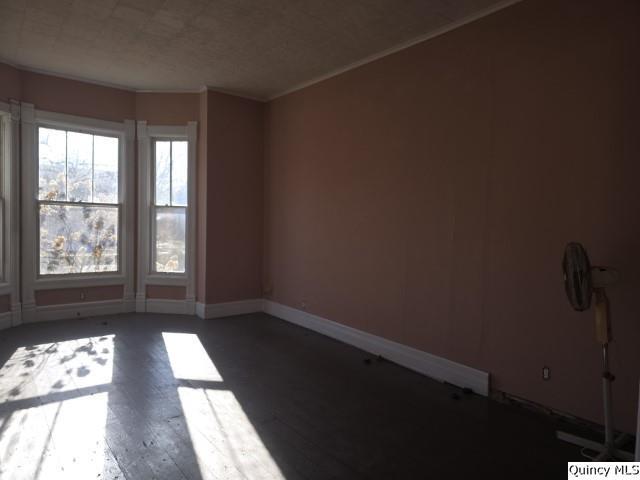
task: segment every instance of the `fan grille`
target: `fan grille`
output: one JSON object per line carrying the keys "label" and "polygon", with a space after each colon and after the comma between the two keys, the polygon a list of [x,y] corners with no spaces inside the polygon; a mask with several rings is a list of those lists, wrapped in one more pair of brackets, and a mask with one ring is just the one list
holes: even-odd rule
{"label": "fan grille", "polygon": [[571,242],[566,245],[563,261],[563,265],[565,288],[568,299],[573,308],[578,311],[583,311],[589,309],[591,304],[592,290],[591,265],[585,249],[580,243],[575,242]]}

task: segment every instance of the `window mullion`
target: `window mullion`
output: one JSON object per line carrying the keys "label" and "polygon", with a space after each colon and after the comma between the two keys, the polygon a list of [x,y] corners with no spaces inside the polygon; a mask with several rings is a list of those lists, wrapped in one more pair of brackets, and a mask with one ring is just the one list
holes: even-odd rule
{"label": "window mullion", "polygon": [[96,136],[92,135],[92,170],[91,175],[92,179],[91,184],[91,197],[92,203],[95,199],[95,194],[94,196],[95,186],[95,174],[94,176],[95,170],[95,137]]}
{"label": "window mullion", "polygon": [[65,200],[69,200],[68,191],[68,139],[69,133],[67,130],[65,133]]}
{"label": "window mullion", "polygon": [[155,158],[156,160],[156,142],[155,140],[151,142],[151,159],[149,167],[149,174],[151,178],[147,184],[151,190],[150,194],[151,204],[153,207],[156,203],[156,170],[157,168]]}

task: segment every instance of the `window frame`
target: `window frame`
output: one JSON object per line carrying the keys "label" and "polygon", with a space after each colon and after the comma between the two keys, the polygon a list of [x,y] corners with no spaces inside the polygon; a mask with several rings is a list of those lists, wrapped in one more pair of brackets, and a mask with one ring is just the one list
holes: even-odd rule
{"label": "window frame", "polygon": [[0,241],[0,295],[8,295],[10,299],[11,325],[15,326],[21,324],[21,313],[20,294],[18,285],[20,249],[18,187],[19,154],[20,106],[18,102],[12,100],[8,103],[0,102],[0,160],[0,220],[1,224]]}
{"label": "window frame", "polygon": [[5,249],[7,228],[5,210],[7,205],[5,200],[6,194],[6,190],[8,186],[6,180],[7,176],[7,172],[10,168],[12,131],[11,124],[11,116],[8,105],[0,102],[0,230],[0,296],[9,292],[9,282],[7,278],[6,257],[7,257]]}
{"label": "window frame", "polygon": [[[136,299],[136,311],[146,311],[146,285],[171,286],[185,286],[185,301],[187,305],[185,313],[195,313],[196,205],[196,174],[197,122],[189,122],[183,126],[159,126],[147,125],[147,121],[137,121],[137,128],[139,169],[138,174],[138,227],[138,277]],[[153,265],[155,257],[155,210],[164,206],[155,206],[155,144],[156,140],[165,141],[187,141],[188,154],[187,167],[187,206],[178,206],[174,208],[184,208],[186,217],[185,224],[185,272],[158,272]]]}
{"label": "window frame", "polygon": [[[130,266],[133,260],[134,230],[133,215],[135,207],[133,192],[133,175],[135,124],[132,120],[126,120],[122,123],[38,110],[32,104],[22,103],[22,219],[23,249],[34,254],[23,256],[23,314],[35,317],[35,290],[123,285],[123,302],[133,304],[133,281],[134,269]],[[41,201],[39,197],[39,127],[59,129],[99,135],[117,137],[119,141],[119,155],[118,172],[119,180],[118,203],[119,211],[118,256],[119,268],[117,272],[94,272],[67,274],[40,274],[39,230],[40,226],[38,207]],[[66,204],[93,205],[93,202],[62,202]]]}

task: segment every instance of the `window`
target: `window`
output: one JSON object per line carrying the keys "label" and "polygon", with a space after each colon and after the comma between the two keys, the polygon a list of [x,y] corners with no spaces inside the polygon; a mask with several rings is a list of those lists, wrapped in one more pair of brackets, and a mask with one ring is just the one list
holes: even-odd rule
{"label": "window", "polygon": [[195,215],[195,187],[197,122],[189,122],[183,126],[149,125],[143,120],[137,122],[138,156],[138,270],[136,300],[136,311],[147,311],[148,301],[146,294],[148,286],[163,286],[184,287],[184,302],[174,308],[174,313],[195,313],[195,234],[196,230]]}
{"label": "window", "polygon": [[37,130],[38,138],[38,189],[37,200],[39,235],[39,275],[55,275],[112,272],[119,272],[119,238],[121,205],[119,201],[119,138],[115,136],[100,135],[88,132],[39,126]]}
{"label": "window", "polygon": [[[21,192],[20,245],[22,322],[28,322],[65,315],[64,310],[40,311],[36,306],[36,293],[43,290],[108,286],[122,286],[122,298],[101,301],[95,308],[103,308],[109,311],[131,311],[135,303],[134,268],[135,203],[134,195],[135,121],[129,120],[118,122],[38,110],[32,104],[22,103],[20,109]],[[85,295],[79,293],[76,299],[81,301]]]}
{"label": "window", "polygon": [[186,233],[186,221],[188,202],[188,142],[184,140],[177,140],[155,139],[153,143],[153,171],[154,179],[153,184],[154,192],[153,197],[152,230],[153,234],[152,263],[152,271],[158,273],[185,273]]}

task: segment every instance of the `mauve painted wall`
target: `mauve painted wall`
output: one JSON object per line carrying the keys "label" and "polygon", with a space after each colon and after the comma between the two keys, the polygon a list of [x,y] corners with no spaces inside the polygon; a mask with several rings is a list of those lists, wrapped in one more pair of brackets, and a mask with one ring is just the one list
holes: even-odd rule
{"label": "mauve painted wall", "polygon": [[[588,247],[593,262],[618,266],[622,281],[610,289],[616,341],[612,346],[617,421],[628,432],[634,428],[640,367],[640,322],[637,301],[640,284],[640,259],[637,248],[640,235],[640,61],[640,3],[629,1],[531,1],[522,3],[411,48],[271,102],[266,115],[265,282],[274,300],[300,309],[302,301],[312,313],[490,372],[494,388],[601,423],[600,350],[594,338],[593,314],[572,312],[564,296],[560,263],[565,242],[578,239]],[[541,380],[542,365],[551,366],[552,381]]]}
{"label": "mauve painted wall", "polygon": [[65,304],[89,302],[123,298],[123,285],[115,285],[113,286],[75,288],[55,289],[39,290],[35,292],[35,300],[37,306],[48,305]]}
{"label": "mauve painted wall", "polygon": [[107,87],[63,78],[54,76],[22,71],[21,75],[22,89],[22,101],[34,104],[37,109],[55,112],[89,117],[118,122],[128,119],[135,119],[135,92]]}
{"label": "mauve painted wall", "polygon": [[136,119],[141,120],[147,120],[148,124],[153,125],[184,125],[189,122],[199,120],[199,93],[150,93],[136,93],[135,97],[136,113]]}
{"label": "mauve painted wall", "polygon": [[6,64],[0,63],[0,101],[6,102],[10,99],[15,99],[17,100],[21,98],[21,90],[20,71],[12,66]]}
{"label": "mauve painted wall", "polygon": [[146,287],[146,295],[148,298],[159,299],[166,299],[183,300],[185,299],[186,291],[185,287],[181,286],[148,285]]}
{"label": "mauve painted wall", "polygon": [[216,303],[261,297],[263,194],[263,161],[264,103],[215,92],[209,91],[207,95],[207,113],[206,214],[206,243],[200,246],[206,250],[206,303]]}

